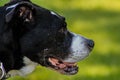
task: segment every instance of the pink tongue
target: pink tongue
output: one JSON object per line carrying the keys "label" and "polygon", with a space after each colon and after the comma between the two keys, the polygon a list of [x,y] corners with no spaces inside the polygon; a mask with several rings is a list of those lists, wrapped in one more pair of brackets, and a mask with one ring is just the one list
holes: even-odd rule
{"label": "pink tongue", "polygon": [[50,61],[52,65],[57,66],[57,64],[59,64],[58,60],[53,58],[49,58],[49,62]]}
{"label": "pink tongue", "polygon": [[57,66],[61,69],[65,68],[67,66],[64,64],[60,64]]}
{"label": "pink tongue", "polygon": [[53,65],[60,68],[61,69],[65,68],[67,66],[63,63],[59,63],[59,60],[58,60],[54,58],[49,58],[49,60],[51,63]]}
{"label": "pink tongue", "polygon": [[66,62],[60,63],[58,59],[53,58],[49,58],[49,60],[51,63],[53,65],[60,68],[61,69],[62,69],[68,66],[75,66],[77,64],[73,63],[68,63]]}

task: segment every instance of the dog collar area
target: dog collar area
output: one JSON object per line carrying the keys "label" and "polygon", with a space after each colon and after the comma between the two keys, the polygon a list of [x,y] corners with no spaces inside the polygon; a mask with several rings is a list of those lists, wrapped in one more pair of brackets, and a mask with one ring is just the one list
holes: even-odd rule
{"label": "dog collar area", "polygon": [[6,74],[6,71],[5,70],[2,62],[0,62],[0,80],[6,80],[4,79],[8,78]]}

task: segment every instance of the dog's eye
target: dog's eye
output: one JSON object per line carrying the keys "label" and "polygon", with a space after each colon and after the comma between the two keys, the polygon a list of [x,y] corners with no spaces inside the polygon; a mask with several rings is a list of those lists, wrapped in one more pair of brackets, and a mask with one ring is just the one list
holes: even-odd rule
{"label": "dog's eye", "polygon": [[67,32],[68,32],[66,27],[62,27],[63,28],[59,29],[58,33],[59,31],[60,34],[65,36],[66,34],[67,36]]}
{"label": "dog's eye", "polygon": [[59,30],[60,33],[65,33],[67,30],[66,25],[67,27],[66,21]]}
{"label": "dog's eye", "polygon": [[62,27],[63,28],[59,29],[60,34],[61,33],[63,33],[67,30],[66,29]]}

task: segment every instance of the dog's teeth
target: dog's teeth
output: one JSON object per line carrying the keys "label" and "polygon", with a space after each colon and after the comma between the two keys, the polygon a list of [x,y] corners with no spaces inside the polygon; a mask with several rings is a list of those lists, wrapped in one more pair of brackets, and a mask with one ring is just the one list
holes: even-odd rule
{"label": "dog's teeth", "polygon": [[76,64],[75,62],[73,66],[77,66],[77,62]]}

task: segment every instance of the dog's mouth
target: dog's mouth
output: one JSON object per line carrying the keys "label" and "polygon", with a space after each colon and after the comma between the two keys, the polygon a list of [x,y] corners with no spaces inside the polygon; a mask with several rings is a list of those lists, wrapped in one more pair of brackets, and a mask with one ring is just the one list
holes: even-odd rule
{"label": "dog's mouth", "polygon": [[58,59],[51,57],[49,57],[48,60],[50,64],[50,68],[51,68],[61,73],[62,74],[69,75],[73,75],[77,73],[78,71],[77,63],[64,62]]}

